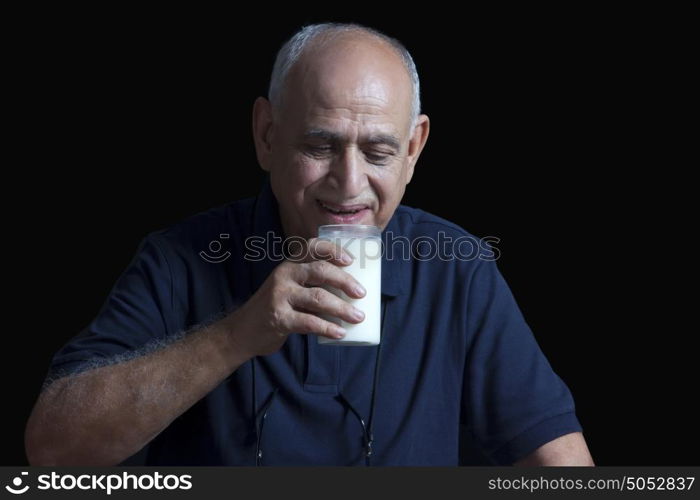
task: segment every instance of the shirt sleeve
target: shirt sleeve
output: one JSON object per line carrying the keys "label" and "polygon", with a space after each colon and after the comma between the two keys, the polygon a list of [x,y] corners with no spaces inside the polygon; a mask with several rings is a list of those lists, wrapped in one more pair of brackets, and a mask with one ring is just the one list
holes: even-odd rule
{"label": "shirt sleeve", "polygon": [[95,319],[81,332],[60,349],[53,357],[49,370],[47,381],[94,366],[98,366],[110,360],[156,343],[173,333],[170,319],[172,315],[173,305],[173,285],[171,271],[165,255],[156,242],[155,238],[152,234],[143,240],[130,264],[117,281]]}
{"label": "shirt sleeve", "polygon": [[481,261],[472,278],[467,307],[467,329],[470,341],[466,362],[463,388],[462,413],[467,427],[485,454],[498,464],[511,464],[529,454],[544,444],[565,434],[582,430],[576,415],[573,398],[567,386],[554,372],[538,345],[509,288],[494,262]]}

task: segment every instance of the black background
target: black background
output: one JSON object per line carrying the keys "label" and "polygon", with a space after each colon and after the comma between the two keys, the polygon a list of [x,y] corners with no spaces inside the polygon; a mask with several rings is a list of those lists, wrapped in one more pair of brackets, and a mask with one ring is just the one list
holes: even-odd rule
{"label": "black background", "polygon": [[431,136],[403,201],[456,222],[475,235],[501,237],[499,264],[541,346],[556,371],[571,388],[592,454],[599,465],[696,465],[698,411],[691,406],[694,390],[691,310],[694,304],[686,237],[692,226],[679,220],[690,212],[689,181],[675,169],[691,165],[677,150],[687,131],[677,124],[684,67],[673,48],[683,44],[682,36],[661,19],[640,21],[629,13],[528,11],[462,12],[363,14],[356,12],[284,13],[269,7],[269,12],[41,12],[22,19],[9,47],[8,102],[13,108],[5,180],[6,301],[2,383],[6,400],[1,465],[26,463],[22,444],[24,425],[54,351],[91,321],[144,235],[197,212],[257,193],[262,176],[255,160],[249,124],[253,100],[266,91],[271,66],[278,47],[303,24],[326,20],[356,21],[378,28],[403,41],[412,53],[421,75],[423,107],[432,120]]}

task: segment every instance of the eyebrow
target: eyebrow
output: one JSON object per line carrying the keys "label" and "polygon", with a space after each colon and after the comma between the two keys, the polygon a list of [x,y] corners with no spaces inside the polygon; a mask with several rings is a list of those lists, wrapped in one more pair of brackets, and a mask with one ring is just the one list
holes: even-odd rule
{"label": "eyebrow", "polygon": [[[384,144],[391,147],[396,150],[400,150],[400,141],[395,135],[384,133],[377,133],[361,139],[361,143],[366,144],[375,145]],[[340,134],[324,129],[311,129],[304,134],[305,139],[320,139],[329,142],[333,144],[337,144],[345,142],[345,138]]]}

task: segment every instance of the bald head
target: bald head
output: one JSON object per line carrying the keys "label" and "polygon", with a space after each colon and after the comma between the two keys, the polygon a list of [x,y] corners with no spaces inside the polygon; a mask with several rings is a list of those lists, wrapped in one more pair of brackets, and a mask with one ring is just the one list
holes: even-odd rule
{"label": "bald head", "polygon": [[411,126],[412,119],[411,100],[412,90],[410,78],[404,67],[403,62],[394,49],[382,40],[364,33],[342,33],[330,39],[320,41],[308,47],[288,73],[280,102],[280,114],[292,113],[297,116],[323,109],[340,108],[371,112],[375,109],[382,109],[388,112],[397,123],[403,123],[406,130]]}
{"label": "bald head", "polygon": [[[370,28],[354,24],[325,23],[308,26],[299,31],[280,49],[275,62],[270,83],[269,98],[274,108],[280,109],[286,96],[291,74],[303,76],[307,85],[311,76],[323,76],[317,70],[336,71],[336,75],[343,77],[351,77],[372,72],[393,76],[391,83],[397,85],[393,91],[403,93],[408,84],[408,100],[406,105],[410,110],[411,123],[415,121],[420,112],[420,85],[415,65],[409,53],[399,41]],[[357,77],[351,80],[357,83]],[[297,68],[303,64],[304,68]]]}

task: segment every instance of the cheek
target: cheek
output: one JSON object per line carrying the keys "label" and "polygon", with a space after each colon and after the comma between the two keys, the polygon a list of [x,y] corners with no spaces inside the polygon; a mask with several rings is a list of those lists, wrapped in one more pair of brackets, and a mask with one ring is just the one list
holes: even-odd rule
{"label": "cheek", "polygon": [[304,155],[294,155],[289,163],[288,167],[290,182],[297,186],[304,187],[308,187],[323,178],[327,170],[327,168],[323,162],[311,159]]}
{"label": "cheek", "polygon": [[301,157],[287,150],[279,151],[274,163],[273,173],[280,179],[284,179],[290,185],[298,186],[304,184],[306,177],[308,177],[310,170]]}
{"label": "cheek", "polygon": [[393,198],[391,191],[387,189],[386,183],[375,183],[373,187],[374,194],[377,197],[379,213],[384,214],[389,208],[392,204]]}
{"label": "cheek", "polygon": [[280,162],[277,166],[278,185],[285,193],[288,202],[300,208],[306,205],[307,200],[308,188],[318,182],[324,176],[325,168],[315,161],[303,155],[296,155],[292,153],[286,156],[286,161]]}
{"label": "cheek", "polygon": [[397,202],[395,201],[401,198],[405,184],[405,180],[400,169],[383,169],[376,175],[374,177],[373,187],[382,205],[390,205]]}
{"label": "cheek", "polygon": [[378,224],[385,224],[391,216],[400,202],[405,190],[405,181],[400,171],[395,170],[393,171],[384,171],[382,176],[374,176],[373,189],[379,201]]}

